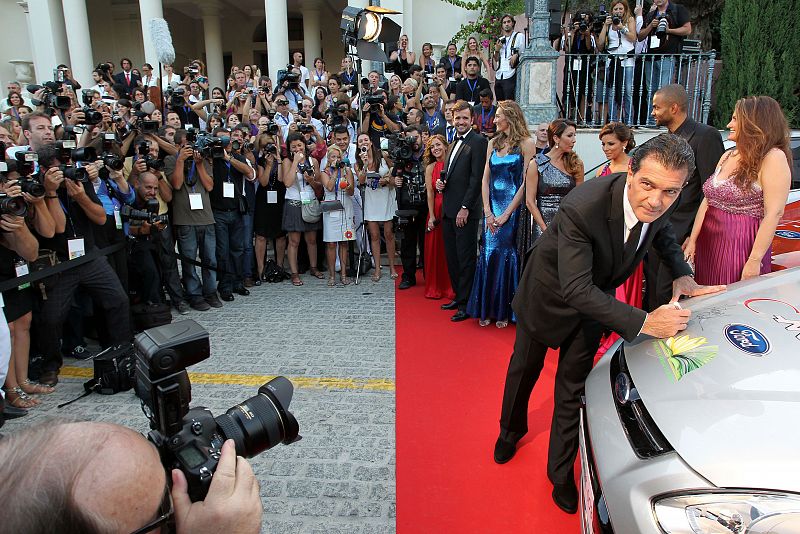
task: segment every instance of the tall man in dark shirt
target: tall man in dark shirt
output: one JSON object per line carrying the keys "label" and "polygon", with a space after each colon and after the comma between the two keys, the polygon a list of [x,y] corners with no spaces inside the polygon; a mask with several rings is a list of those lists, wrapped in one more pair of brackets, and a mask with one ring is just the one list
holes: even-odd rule
{"label": "tall man in dark shirt", "polygon": [[[249,295],[249,291],[243,286],[243,269],[242,262],[244,246],[244,226],[243,215],[247,210],[245,197],[243,196],[245,175],[251,181],[254,177],[254,171],[241,154],[233,152],[229,143],[224,150],[224,157],[211,159],[211,163],[214,186],[209,196],[215,220],[216,248],[217,264],[220,270],[228,271],[224,274],[218,273],[220,299],[227,301],[234,301],[233,292],[243,296]],[[228,130],[219,127],[214,133],[216,137],[228,137]],[[230,138],[242,141],[241,130],[233,130]]]}
{"label": "tall man in dark shirt", "polygon": [[[128,298],[117,276],[112,269],[104,255],[45,280],[46,297],[39,317],[37,342],[44,355],[43,371],[39,379],[40,383],[54,385],[58,383],[58,374],[63,362],[60,347],[62,328],[77,290],[82,287],[103,311],[109,335],[109,342],[113,345],[127,341],[131,338]],[[55,192],[65,214],[66,222],[64,231],[49,239],[39,237],[40,248],[54,250],[61,262],[91,254],[97,250],[94,238],[94,229],[106,223],[106,213],[90,181],[80,182],[64,178],[63,186]],[[50,144],[38,150],[39,172],[56,179],[63,179],[63,172],[59,168],[62,162],[58,158],[59,150]],[[96,170],[90,165],[90,173],[95,174]]]}
{"label": "tall man in dark shirt", "polygon": [[466,59],[465,64],[466,77],[459,82],[456,87],[456,100],[463,100],[469,103],[473,107],[479,102],[480,94],[483,90],[490,90],[489,81],[479,75],[480,65],[479,61],[476,57],[472,56]]}

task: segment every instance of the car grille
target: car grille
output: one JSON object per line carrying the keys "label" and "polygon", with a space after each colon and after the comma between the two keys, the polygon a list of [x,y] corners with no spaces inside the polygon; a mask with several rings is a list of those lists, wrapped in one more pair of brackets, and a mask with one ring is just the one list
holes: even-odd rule
{"label": "car grille", "polygon": [[660,431],[652,419],[639,395],[626,364],[623,346],[621,345],[610,361],[610,375],[612,394],[617,412],[624,431],[635,454],[642,459],[652,458],[673,451],[672,447]]}

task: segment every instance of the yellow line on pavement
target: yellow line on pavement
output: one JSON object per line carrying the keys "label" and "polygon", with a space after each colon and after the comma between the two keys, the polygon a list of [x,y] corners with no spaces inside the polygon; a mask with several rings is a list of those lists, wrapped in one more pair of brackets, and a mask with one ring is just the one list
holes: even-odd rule
{"label": "yellow line on pavement", "polygon": [[[293,377],[287,377],[293,384],[295,388],[314,389],[343,389],[385,391],[395,391],[395,382],[391,379],[369,379],[312,377],[297,376]],[[255,386],[260,386],[275,377],[270,375],[258,375],[211,373],[195,373],[190,372],[189,376],[192,384],[209,384]],[[93,374],[93,368],[73,367],[63,367],[60,372],[60,377],[71,378],[91,378]]]}

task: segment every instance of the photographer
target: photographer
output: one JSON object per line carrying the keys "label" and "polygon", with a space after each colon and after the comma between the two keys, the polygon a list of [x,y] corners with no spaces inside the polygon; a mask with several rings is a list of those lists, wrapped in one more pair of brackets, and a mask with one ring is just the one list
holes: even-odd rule
{"label": "photographer", "polygon": [[363,118],[361,128],[361,132],[367,132],[374,144],[380,145],[380,138],[390,132],[400,132],[401,126],[390,119],[385,112],[385,108],[387,101],[386,93],[380,89],[364,97],[363,112]]}
{"label": "photographer", "polygon": [[195,139],[189,140],[185,131],[181,129],[176,136],[180,148],[177,156],[170,156],[165,159],[165,171],[173,188],[172,214],[175,234],[179,251],[182,256],[192,259],[199,257],[204,266],[202,270],[202,280],[197,274],[195,266],[182,260],[181,268],[186,297],[191,308],[200,311],[206,311],[213,307],[219,308],[223,306],[217,296],[216,251],[215,223],[209,195],[214,186],[214,181],[204,163],[204,157],[193,145]]}
{"label": "photographer", "polygon": [[127,223],[130,242],[129,251],[129,269],[131,276],[131,287],[141,303],[162,303],[161,282],[157,244],[154,239],[155,235],[160,231],[166,228],[166,215],[156,221],[151,222],[158,210],[158,202],[156,195],[160,178],[151,172],[146,171],[138,175],[136,182],[134,208],[140,212],[150,213],[153,217],[147,221],[139,216],[130,215]]}
{"label": "photographer", "polygon": [[[622,121],[632,125],[632,100],[635,60],[633,53],[636,40],[636,25],[635,20],[629,10],[627,0],[613,0],[611,13],[607,16],[603,24],[603,28],[597,40],[598,51],[607,50],[611,57],[606,66],[605,79],[607,89],[612,92],[609,116],[609,121]],[[605,123],[605,120],[599,121]]]}
{"label": "photographer", "polygon": [[502,34],[495,43],[494,53],[492,57],[492,66],[496,73],[495,92],[498,101],[516,99],[516,92],[517,74],[516,69],[519,63],[520,51],[524,45],[524,35],[514,31],[515,21],[512,15],[504,14],[501,19]]}
{"label": "photographer", "polygon": [[274,100],[276,107],[276,113],[274,117],[275,123],[280,127],[283,141],[286,140],[290,130],[289,126],[295,122],[295,118],[293,114],[289,112],[289,101],[283,94],[277,94]]}
{"label": "photographer", "polygon": [[80,532],[84,534],[97,534],[109,532],[151,532],[173,519],[178,533],[207,534],[222,532],[256,534],[261,528],[262,508],[258,482],[249,463],[237,455],[232,439],[225,443],[207,495],[203,501],[191,503],[186,478],[181,470],[171,470],[171,490],[157,449],[140,434],[119,425],[109,423],[48,421],[19,431],[0,441],[0,478],[5,482],[0,489],[0,498],[8,505],[2,527],[9,532]]}
{"label": "photographer", "polygon": [[339,126],[343,126],[347,129],[351,144],[357,135],[358,127],[356,122],[351,119],[351,112],[350,101],[344,93],[337,93],[333,99],[333,106],[328,111],[326,119],[326,125],[330,131],[335,129]]}
{"label": "photographer", "polygon": [[[53,386],[57,384],[59,371],[63,363],[60,348],[62,328],[77,290],[82,287],[92,298],[96,306],[103,310],[111,344],[118,344],[130,339],[128,299],[118,278],[104,256],[99,256],[86,263],[60,273],[44,281],[46,296],[38,319],[41,333],[37,340],[44,356],[39,383]],[[79,182],[80,175],[74,167],[65,167],[59,159],[59,149],[53,146],[46,146],[37,151],[39,164],[46,181],[63,181],[63,187],[59,187],[55,195],[65,215],[65,230],[51,238],[39,237],[40,248],[53,250],[61,262],[93,253],[97,250],[94,237],[95,225],[100,226],[106,223],[106,214],[89,180],[95,179],[96,169],[92,166],[86,169],[87,179]]]}
{"label": "photographer", "polygon": [[305,86],[301,81],[300,73],[299,69],[287,67],[287,72],[279,81],[275,99],[280,95],[287,99],[289,108],[293,112],[298,112],[301,108],[303,99],[306,94]]}
{"label": "photographer", "polygon": [[[400,219],[403,235],[400,246],[401,257],[403,268],[402,280],[397,289],[408,289],[416,284],[416,271],[419,266],[424,264],[424,239],[428,215],[427,204],[427,196],[425,190],[425,168],[422,158],[424,151],[424,147],[421,142],[421,135],[417,127],[407,127],[404,131],[404,138],[412,152],[407,159],[401,159],[399,152],[390,154],[394,162],[394,167],[392,171],[393,181],[397,191],[397,200],[398,210],[415,211],[415,215]],[[419,249],[419,265],[417,261],[417,249]]]}
{"label": "photographer", "polygon": [[[656,56],[646,56],[643,69],[647,89],[646,94],[653,96],[658,89],[672,83],[675,76],[675,55],[680,54],[682,50],[684,39],[692,32],[692,27],[687,9],[683,6],[668,0],[654,0],[650,10],[644,17],[642,29],[638,33],[637,37],[639,41],[646,41],[647,46],[646,50],[647,54],[660,54]],[[648,105],[647,126],[655,126],[655,120],[652,114],[652,101]]]}
{"label": "photographer", "polygon": [[282,227],[283,212],[286,193],[286,189],[282,177],[282,163],[280,159],[280,145],[278,141],[278,136],[267,133],[261,133],[257,136],[255,149],[258,153],[257,178],[258,182],[255,199],[254,223],[256,264],[258,272],[258,277],[255,281],[255,285],[260,285],[260,280],[266,280],[265,273],[265,261],[268,239],[273,241],[277,267],[285,274],[284,263],[287,244],[286,233]]}
{"label": "photographer", "polygon": [[591,117],[591,107],[594,83],[594,78],[590,77],[592,62],[591,55],[596,53],[596,44],[595,37],[591,34],[592,18],[590,14],[578,12],[572,22],[571,31],[565,26],[562,44],[570,55],[565,65],[566,72],[564,78],[565,89],[564,94],[569,93],[568,108],[575,109],[579,121],[588,121]]}
{"label": "photographer", "polygon": [[243,284],[244,216],[248,210],[244,187],[244,180],[255,180],[255,173],[239,150],[232,149],[232,141],[243,142],[242,130],[234,129],[229,136],[226,129],[218,129],[213,134],[222,141],[222,150],[221,157],[206,158],[205,164],[210,166],[214,184],[210,197],[215,223],[216,250],[217,264],[221,270],[228,272],[220,277],[218,288],[221,300],[230,302],[234,300],[233,292],[245,297],[250,294]]}

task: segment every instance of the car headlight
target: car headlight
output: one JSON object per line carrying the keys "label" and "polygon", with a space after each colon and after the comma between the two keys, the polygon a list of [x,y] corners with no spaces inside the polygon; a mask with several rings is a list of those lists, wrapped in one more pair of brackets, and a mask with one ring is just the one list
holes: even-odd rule
{"label": "car headlight", "polygon": [[654,505],[656,518],[662,530],[668,534],[765,534],[774,532],[800,534],[800,495],[764,492],[736,493],[731,492],[670,496],[657,500]]}

